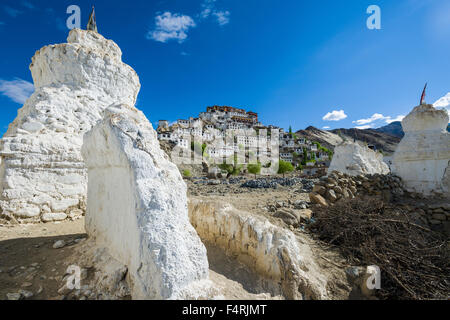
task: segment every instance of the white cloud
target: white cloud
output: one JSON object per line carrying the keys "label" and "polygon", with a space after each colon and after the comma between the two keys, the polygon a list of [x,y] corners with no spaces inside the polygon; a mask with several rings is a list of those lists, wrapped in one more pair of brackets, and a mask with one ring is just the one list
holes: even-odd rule
{"label": "white cloud", "polygon": [[450,116],[450,92],[443,97],[436,101],[433,105],[435,108],[440,109],[446,109]]}
{"label": "white cloud", "polygon": [[[355,126],[355,128],[362,129],[367,129],[368,127],[372,128],[376,126],[376,123],[379,127],[382,124],[389,124],[395,121],[400,121],[406,116],[402,115],[398,115],[397,117],[393,118],[389,116],[384,116],[383,114],[375,113],[369,118],[356,120],[351,122],[356,124],[359,126]],[[366,125],[370,124],[370,126]]]}
{"label": "white cloud", "polygon": [[34,87],[32,83],[18,78],[10,81],[0,80],[0,93],[8,97],[16,103],[23,104],[29,97],[34,91]]}
{"label": "white cloud", "polygon": [[381,114],[375,113],[370,118],[364,119],[360,119],[352,122],[359,125],[363,125],[371,123],[377,120],[385,120],[389,118],[390,117],[386,117]]}
{"label": "white cloud", "polygon": [[402,121],[405,116],[404,115],[400,115],[395,118],[393,118],[387,117],[390,118],[386,120],[386,123],[390,124],[391,123],[397,121]]}
{"label": "white cloud", "polygon": [[147,39],[152,39],[156,41],[165,43],[171,40],[176,40],[180,43],[187,39],[187,33],[189,29],[196,26],[195,22],[190,16],[178,14],[177,13],[173,14],[170,12],[166,12],[162,14],[155,17],[155,23],[156,27],[155,30],[151,31],[147,34]]}
{"label": "white cloud", "polygon": [[340,111],[334,110],[332,112],[328,112],[322,119],[326,121],[339,121],[344,119],[348,117],[347,116],[344,111],[345,110],[338,110]]}
{"label": "white cloud", "polygon": [[359,129],[363,130],[364,129],[368,129],[372,128],[372,125],[363,125],[361,126],[355,126],[356,129]]}
{"label": "white cloud", "polygon": [[216,0],[205,0],[201,5],[203,9],[202,10],[200,14],[201,18],[205,19],[211,16],[215,17],[219,25],[223,26],[224,25],[228,24],[230,20],[230,12],[227,10],[220,10],[216,9]]}
{"label": "white cloud", "polygon": [[325,126],[321,128],[325,129],[330,129],[330,127],[328,126]]}
{"label": "white cloud", "polygon": [[228,24],[230,20],[229,15],[230,17],[230,12],[228,11],[217,11],[212,14],[215,15],[217,19],[218,24],[222,26]]}

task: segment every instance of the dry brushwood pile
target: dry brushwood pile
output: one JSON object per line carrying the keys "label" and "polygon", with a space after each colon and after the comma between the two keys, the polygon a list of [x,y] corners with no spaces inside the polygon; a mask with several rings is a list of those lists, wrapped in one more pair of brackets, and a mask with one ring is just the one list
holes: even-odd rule
{"label": "dry brushwood pile", "polygon": [[376,294],[379,299],[448,299],[450,290],[450,245],[447,237],[440,233],[429,230],[426,226],[420,225],[403,211],[395,206],[381,201],[369,199],[354,199],[338,203],[332,207],[318,209],[315,213],[316,222],[309,225],[309,230],[322,241],[328,244],[337,246],[346,259],[353,265],[359,265],[363,266],[376,265],[380,267],[382,285]]}

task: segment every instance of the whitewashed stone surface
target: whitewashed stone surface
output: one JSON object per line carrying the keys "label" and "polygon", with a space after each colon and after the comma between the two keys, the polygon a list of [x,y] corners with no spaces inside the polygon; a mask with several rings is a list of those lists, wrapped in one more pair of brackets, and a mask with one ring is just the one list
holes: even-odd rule
{"label": "whitewashed stone surface", "polygon": [[156,133],[141,111],[126,105],[118,105],[107,109],[103,120],[85,135],[82,151],[88,170],[88,194],[86,220],[86,229],[90,237],[94,238],[97,247],[105,247],[111,256],[128,268],[132,299],[176,299],[197,282],[208,278],[208,265],[206,249],[189,221],[187,203],[186,186],[175,164],[169,161],[166,155],[160,148]]}
{"label": "whitewashed stone surface", "polygon": [[35,92],[25,103],[3,137],[0,141],[0,214],[22,221],[49,221],[58,220],[75,209],[85,211],[86,181],[86,171],[80,152],[83,134],[88,131],[99,120],[104,109],[114,103],[123,103],[134,105],[140,87],[139,78],[133,69],[121,61],[121,50],[113,41],[107,40],[97,33],[78,29],[72,29],[66,43],[46,46],[35,53],[30,66],[35,88]]}
{"label": "whitewashed stone surface", "polygon": [[389,168],[386,163],[383,162],[383,155],[359,144],[347,141],[335,147],[334,153],[328,172],[339,171],[354,176],[362,174],[389,174]]}
{"label": "whitewashed stone surface", "polygon": [[414,108],[402,121],[402,125],[405,135],[397,147],[393,159],[393,172],[402,178],[407,190],[421,193],[425,195],[440,194],[450,198],[450,134],[446,130],[449,120],[449,116],[445,110],[437,110],[432,105],[424,104]]}

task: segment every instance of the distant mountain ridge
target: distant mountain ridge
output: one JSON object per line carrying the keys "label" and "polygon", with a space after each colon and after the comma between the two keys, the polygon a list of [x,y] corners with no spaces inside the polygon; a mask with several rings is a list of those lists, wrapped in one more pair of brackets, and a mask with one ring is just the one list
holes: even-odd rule
{"label": "distant mountain ridge", "polygon": [[[322,130],[312,126],[307,127],[306,129],[297,131],[295,135],[299,138],[304,138],[315,142],[319,142],[323,146],[334,151],[334,147],[339,144],[345,139],[350,140],[354,140],[371,145],[373,145],[378,149],[386,153],[393,153],[397,145],[400,141],[404,134],[400,121],[395,121],[385,126],[375,129],[359,129],[353,128],[347,129],[343,128],[331,130]],[[450,132],[450,123],[446,130]]]}
{"label": "distant mountain ridge", "polygon": [[375,129],[374,130],[376,131],[385,133],[390,134],[394,136],[402,138],[404,135],[403,129],[402,128],[401,121],[394,121],[396,122],[391,122],[391,123],[385,126]]}
{"label": "distant mountain ridge", "polygon": [[371,145],[374,145],[377,149],[382,150],[386,153],[390,153],[394,152],[397,145],[400,142],[401,138],[388,133],[376,131],[372,129],[366,129],[362,130],[353,128],[349,129],[342,128],[328,131],[319,129],[309,125],[305,130],[300,130],[296,132],[297,137],[306,139],[317,142],[333,151],[335,146],[343,142],[343,139],[350,140],[354,140]]}
{"label": "distant mountain ridge", "polygon": [[[394,136],[402,138],[404,135],[404,133],[400,121],[396,121],[384,126],[373,130],[385,133],[390,134]],[[447,131],[450,132],[450,123],[447,127]]]}

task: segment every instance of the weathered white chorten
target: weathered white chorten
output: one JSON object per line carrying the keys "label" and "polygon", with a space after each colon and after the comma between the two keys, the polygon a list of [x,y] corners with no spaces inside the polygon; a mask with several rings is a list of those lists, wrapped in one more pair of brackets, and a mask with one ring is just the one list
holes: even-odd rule
{"label": "weathered white chorten", "polygon": [[410,191],[422,193],[425,195],[430,195],[434,193],[439,193],[450,198],[450,134],[446,129],[449,122],[449,116],[445,110],[437,110],[431,105],[424,103],[414,108],[402,121],[402,125],[405,135],[397,147],[393,159],[393,172],[402,178],[406,188]]}
{"label": "weathered white chorten", "polygon": [[[119,105],[106,109],[104,118],[85,135],[82,151],[88,170],[88,196],[86,218],[86,231],[95,242],[96,248],[107,248],[108,254],[125,266],[128,271],[128,286],[133,299],[177,299],[192,291],[208,278],[208,262],[205,247],[189,221],[187,203],[186,186],[176,165],[169,161],[165,153],[160,148],[156,133],[143,113],[132,107],[125,105]],[[101,278],[108,277],[108,267],[100,267]]]}
{"label": "weathered white chorten", "polygon": [[348,141],[335,147],[334,153],[328,172],[339,171],[354,176],[363,174],[389,174],[389,167],[383,162],[383,155],[367,147],[359,145],[360,144]]}
{"label": "weathered white chorten", "polygon": [[80,215],[85,209],[86,185],[86,171],[80,152],[84,134],[99,120],[104,109],[114,103],[123,103],[134,106],[140,86],[139,78],[133,69],[121,61],[122,50],[112,41],[106,39],[96,32],[77,29],[72,29],[66,43],[46,46],[37,51],[30,66],[35,88],[35,92],[18,111],[18,116],[10,125],[8,131],[0,141],[0,215],[30,221],[38,220],[51,221],[64,219],[69,215]]}

